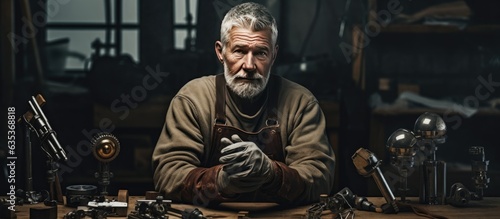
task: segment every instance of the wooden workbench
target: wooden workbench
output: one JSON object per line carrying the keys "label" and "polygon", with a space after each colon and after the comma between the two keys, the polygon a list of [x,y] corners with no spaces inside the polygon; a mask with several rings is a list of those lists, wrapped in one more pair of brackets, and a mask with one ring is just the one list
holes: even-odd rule
{"label": "wooden workbench", "polygon": [[[208,218],[238,218],[238,214],[242,211],[248,211],[247,218],[305,218],[306,210],[311,206],[309,205],[291,208],[284,208],[271,203],[224,203],[217,209],[210,209],[202,207],[196,207]],[[479,201],[471,201],[469,207],[459,208],[448,205],[420,205],[418,206],[434,214],[444,216],[451,219],[456,218],[499,218],[500,206],[500,197],[487,197],[483,200]],[[416,215],[412,212],[400,212],[397,214],[386,214],[355,210],[355,218],[370,218],[374,219],[381,218],[425,218]],[[44,204],[37,204],[35,205],[30,205],[16,206],[16,214],[18,219],[25,219],[29,218],[29,209],[32,207],[40,207]],[[66,213],[76,209],[58,205],[58,219],[63,217]],[[379,197],[370,197],[367,199],[377,205],[381,205],[385,202],[383,198]],[[143,199],[143,197],[133,197],[129,198],[129,212],[133,210],[137,199]],[[190,205],[177,204],[173,204],[172,207],[181,210],[194,207]],[[335,215],[329,211],[324,211],[321,218],[335,218]],[[178,215],[172,214],[168,218],[180,218]],[[107,217],[119,219],[124,217]],[[418,199],[409,198],[415,202]]]}

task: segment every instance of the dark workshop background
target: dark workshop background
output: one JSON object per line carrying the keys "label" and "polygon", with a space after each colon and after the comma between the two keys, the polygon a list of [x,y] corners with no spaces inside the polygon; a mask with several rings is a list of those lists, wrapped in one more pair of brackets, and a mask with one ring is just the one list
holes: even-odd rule
{"label": "dark workshop background", "polygon": [[[396,170],[391,166],[385,144],[391,133],[400,127],[412,130],[416,119],[425,111],[436,112],[444,118],[448,128],[446,143],[438,145],[437,158],[448,163],[447,189],[455,182],[461,182],[473,191],[471,164],[468,147],[483,146],[490,164],[487,174],[491,179],[490,187],[484,191],[486,196],[499,196],[500,174],[499,155],[500,112],[495,101],[499,97],[500,69],[500,30],[498,4],[494,1],[332,0],[258,0],[269,7],[279,23],[279,51],[273,72],[308,87],[319,99],[328,122],[327,133],[337,158],[335,192],[347,186],[360,195],[381,196],[373,180],[359,176],[352,163],[351,156],[360,146],[372,150],[384,163],[381,167],[397,196]],[[59,140],[69,155],[69,161],[60,163],[62,192],[70,185],[88,184],[97,185],[95,174],[99,163],[90,150],[90,141],[96,133],[111,132],[121,143],[120,155],[108,165],[114,174],[109,190],[110,194],[117,194],[117,189],[128,189],[131,195],[144,195],[144,191],[153,190],[151,155],[161,130],[170,99],[183,84],[193,78],[222,72],[214,52],[214,42],[219,39],[219,28],[224,12],[244,0],[32,0],[2,0],[0,4],[1,124],[7,124],[7,107],[15,107],[17,118],[28,110],[28,99],[39,93],[45,97],[47,103],[42,107]],[[414,103],[399,106],[398,95],[405,91],[412,91],[427,98],[450,101],[480,110],[469,118],[454,111],[441,110]],[[37,137],[31,132],[35,190],[47,190],[45,156],[39,147]],[[16,130],[16,187],[25,188],[24,126],[21,122]],[[409,195],[418,196],[418,173],[412,173],[409,180]],[[0,162],[6,163],[7,143],[3,139],[0,144]],[[7,125],[1,125],[1,139],[7,138]],[[8,173],[2,168],[2,185]],[[7,187],[2,186],[0,194],[5,194]],[[30,18],[33,22],[33,30],[29,26]]]}

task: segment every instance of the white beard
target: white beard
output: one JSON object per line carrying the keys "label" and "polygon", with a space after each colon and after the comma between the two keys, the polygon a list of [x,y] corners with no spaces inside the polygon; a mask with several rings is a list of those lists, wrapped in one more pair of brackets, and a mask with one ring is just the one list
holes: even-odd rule
{"label": "white beard", "polygon": [[266,77],[265,77],[260,74],[256,73],[252,75],[252,78],[257,79],[253,83],[249,82],[242,82],[238,83],[233,80],[239,77],[248,77],[248,75],[242,71],[241,71],[234,75],[229,75],[229,70],[226,64],[224,62],[224,74],[228,87],[237,95],[242,98],[251,99],[255,97],[262,92],[265,88],[269,79],[270,73],[269,71]]}

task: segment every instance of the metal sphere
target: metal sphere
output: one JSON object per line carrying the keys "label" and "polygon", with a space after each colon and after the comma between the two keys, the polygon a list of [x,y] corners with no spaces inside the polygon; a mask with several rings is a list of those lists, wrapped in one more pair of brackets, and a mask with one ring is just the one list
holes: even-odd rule
{"label": "metal sphere", "polygon": [[414,156],[416,153],[415,146],[417,142],[416,138],[410,130],[400,128],[391,134],[387,141],[386,146],[390,153],[395,156]]}
{"label": "metal sphere", "polygon": [[421,115],[418,118],[415,123],[414,128],[414,133],[418,136],[425,139],[437,139],[445,137],[446,133],[447,130],[446,125],[442,118],[438,115],[434,113],[433,113],[426,112]]}

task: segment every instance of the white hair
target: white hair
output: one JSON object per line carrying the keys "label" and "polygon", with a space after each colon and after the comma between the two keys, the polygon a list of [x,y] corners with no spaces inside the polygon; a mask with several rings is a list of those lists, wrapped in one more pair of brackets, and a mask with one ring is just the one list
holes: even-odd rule
{"label": "white hair", "polygon": [[273,46],[276,46],[278,34],[277,26],[276,22],[274,18],[265,6],[251,2],[243,3],[233,7],[226,14],[221,24],[220,36],[224,49],[227,44],[229,39],[229,33],[231,29],[235,27],[239,27],[249,29],[253,31],[257,31],[264,30],[270,28],[272,35],[272,40]]}

